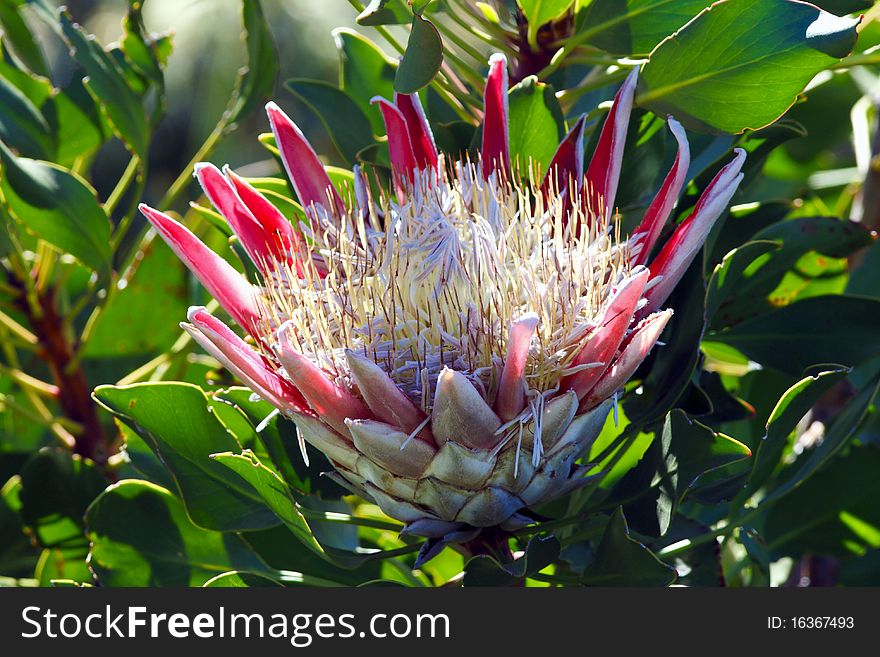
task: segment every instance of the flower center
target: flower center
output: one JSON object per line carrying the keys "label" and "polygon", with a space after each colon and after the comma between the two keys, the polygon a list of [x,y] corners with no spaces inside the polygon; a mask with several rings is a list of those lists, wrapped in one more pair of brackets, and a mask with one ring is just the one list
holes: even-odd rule
{"label": "flower center", "polygon": [[493,174],[487,182],[476,163],[459,162],[442,176],[428,171],[418,173],[405,199],[379,198],[372,207],[335,215],[315,211],[312,228],[304,229],[318,258],[305,264],[301,278],[285,263],[276,263],[274,272],[265,279],[260,303],[266,328],[262,341],[270,350],[276,339],[275,328],[290,319],[296,330],[290,332],[295,348],[343,382],[348,383],[344,353],[347,348],[363,354],[379,364],[415,403],[429,412],[438,375],[444,366],[464,372],[488,401],[494,398],[512,323],[527,313],[535,313],[541,319],[526,361],[525,376],[528,388],[539,393],[556,389],[562,376],[571,373],[570,362],[589,336],[614,285],[631,272],[630,255],[616,223],[608,230],[593,212],[583,209],[578,194],[543,194],[533,179],[522,184],[500,180]]}

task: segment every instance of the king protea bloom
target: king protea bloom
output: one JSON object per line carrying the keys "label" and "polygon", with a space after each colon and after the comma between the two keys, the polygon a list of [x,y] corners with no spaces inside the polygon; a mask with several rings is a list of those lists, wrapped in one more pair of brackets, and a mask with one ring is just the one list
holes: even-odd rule
{"label": "king protea bloom", "polygon": [[301,131],[274,102],[266,107],[284,168],[309,221],[294,224],[243,178],[208,164],[197,166],[196,177],[261,273],[261,281],[251,283],[174,219],[145,205],[140,208],[159,233],[250,339],[244,339],[201,306],[191,308],[184,329],[254,392],[296,423],[300,437],[324,453],[337,470],[331,476],[405,524],[404,532],[428,538],[420,563],[446,544],[470,542],[488,528],[512,531],[534,521],[528,509],[584,486],[590,466],[577,463],[602,429],[614,399],[658,340],[673,312],[662,307],[742,180],[743,150],[717,174],[689,215],[651,262],[649,258],[687,178],[690,152],[683,128],[671,117],[668,125],[679,145],[676,160],[634,234],[622,239],[613,210],[637,76],[635,69],[618,92],[585,172],[583,167],[585,118],[576,121],[541,179],[533,170],[525,183],[512,171],[508,144],[507,71],[503,56],[492,57],[485,92],[481,151],[477,159],[448,162],[437,149],[417,95],[373,100],[384,117],[392,167],[393,191],[375,195],[357,166],[349,199],[336,189]]}

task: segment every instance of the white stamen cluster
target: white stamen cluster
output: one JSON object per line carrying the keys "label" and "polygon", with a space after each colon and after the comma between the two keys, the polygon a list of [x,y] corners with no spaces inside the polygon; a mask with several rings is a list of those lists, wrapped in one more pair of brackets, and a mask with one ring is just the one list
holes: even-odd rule
{"label": "white stamen cluster", "polygon": [[512,323],[529,312],[541,318],[526,363],[525,378],[532,395],[556,389],[562,376],[573,372],[571,360],[593,331],[612,288],[631,270],[627,242],[620,240],[616,223],[610,229],[597,218],[605,215],[584,210],[576,193],[568,197],[574,214],[568,215],[563,194],[542,194],[534,179],[522,184],[496,178],[484,181],[479,164],[460,162],[448,173],[420,172],[403,199],[383,197],[340,215],[314,211],[312,227],[302,227],[316,257],[304,265],[301,277],[286,263],[275,263],[275,271],[264,280],[261,304],[266,333],[260,340],[270,357],[277,327],[289,319],[295,348],[342,382],[348,382],[345,349],[357,351],[377,362],[415,403],[430,412],[437,376],[444,366],[466,373],[487,400],[494,400]]}

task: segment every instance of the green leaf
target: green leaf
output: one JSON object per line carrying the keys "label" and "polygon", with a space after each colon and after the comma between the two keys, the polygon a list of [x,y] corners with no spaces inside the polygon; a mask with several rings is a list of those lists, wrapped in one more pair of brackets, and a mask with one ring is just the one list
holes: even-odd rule
{"label": "green leaf", "polygon": [[0,26],[2,26],[4,39],[9,41],[22,63],[39,76],[49,77],[50,73],[42,49],[20,13],[20,9],[24,3],[14,0],[1,0],[0,5]]}
{"label": "green leaf", "polygon": [[334,144],[341,155],[349,165],[355,163],[357,152],[375,142],[371,125],[365,114],[355,102],[345,93],[332,85],[322,81],[299,79],[292,79],[285,82],[285,87],[314,112],[327,130]]}
{"label": "green leaf", "polygon": [[865,252],[861,260],[852,271],[846,287],[846,293],[852,295],[859,295],[880,298],[880,286],[876,285],[880,277],[880,243],[876,243]]}
{"label": "green leaf", "polygon": [[56,163],[75,169],[93,156],[98,149],[106,140],[106,133],[111,131],[102,120],[97,106],[80,79],[74,78],[64,89],[55,95],[50,102],[43,106],[43,110],[55,130],[57,145]]}
{"label": "green leaf", "polygon": [[292,421],[278,415],[266,421],[274,409],[269,403],[262,400],[253,400],[251,391],[243,386],[220,391],[213,396],[235,406],[250,422],[253,427],[263,424],[257,437],[264,447],[275,469],[292,489],[305,495],[315,492],[325,498],[337,498],[342,490],[337,484],[320,474],[332,470],[332,465],[322,453],[306,443],[305,447],[309,460],[309,466],[305,465],[297,441],[296,427]]}
{"label": "green leaf", "polygon": [[736,286],[731,291],[713,328],[734,324],[782,305],[786,305],[798,297],[786,293],[783,282],[788,274],[803,278],[810,278],[811,256],[815,258],[819,273],[814,275],[822,276],[823,266],[830,259],[843,258],[860,249],[873,243],[874,239],[870,230],[860,223],[829,217],[816,216],[781,221],[757,232],[752,239],[758,242],[775,241],[780,247],[755,259],[742,272]]}
{"label": "green leaf", "polygon": [[356,21],[359,25],[366,26],[397,25],[409,23],[413,14],[408,8],[405,0],[370,0],[366,7],[357,17]]}
{"label": "green leaf", "polygon": [[839,369],[829,369],[803,379],[787,390],[777,403],[766,423],[766,433],[757,446],[752,468],[744,489],[739,495],[735,504],[740,506],[763,485],[779,464],[791,433],[806,414],[825,393],[847,376],[849,370]]}
{"label": "green leaf", "polygon": [[104,488],[107,482],[91,462],[60,448],[44,448],[31,456],[21,469],[20,514],[23,522],[32,529],[40,545],[47,548],[81,548],[85,546],[83,534],[83,516],[88,505]]}
{"label": "green leaf", "polygon": [[834,460],[798,489],[771,507],[767,515],[763,532],[773,557],[789,556],[796,559],[806,553],[821,554],[843,557],[855,554],[864,554],[866,550],[880,548],[880,506],[876,503],[880,495],[880,450],[872,447],[862,447],[853,450],[846,456]]}
{"label": "green leaf", "polygon": [[202,529],[191,523],[181,502],[168,490],[144,481],[126,480],[108,487],[89,508],[86,517],[88,536],[92,544],[89,557],[90,566],[103,586],[200,586],[216,575],[235,570],[266,572],[266,567],[238,536]]}
{"label": "green leaf", "polygon": [[730,296],[736,292],[738,284],[747,268],[759,257],[781,247],[777,242],[766,241],[751,241],[729,252],[714,269],[707,284],[705,308],[706,321],[710,323],[718,311],[723,310],[725,303]]}
{"label": "green leaf", "polygon": [[797,377],[811,365],[832,363],[848,366],[854,366],[880,354],[880,341],[876,340],[877,328],[880,324],[880,300],[853,296],[828,295],[808,298],[743,322],[726,330],[712,333],[710,339],[731,345],[756,362]]}
{"label": "green leaf", "polygon": [[212,459],[226,466],[254,488],[272,511],[297,538],[307,547],[320,555],[324,555],[324,550],[315,538],[307,522],[300,512],[287,486],[279,476],[257,460],[253,453],[245,451],[242,455],[229,452],[213,454]]}
{"label": "green leaf", "polygon": [[537,34],[540,27],[545,24],[559,17],[569,9],[574,3],[574,0],[516,0],[528,22],[528,34],[527,32],[528,43],[535,49],[537,45]]}
{"label": "green leaf", "polygon": [[621,55],[646,54],[652,51],[656,45],[685,24],[707,6],[707,0],[602,0],[588,4],[578,21],[581,26],[580,35],[585,42],[598,47],[610,53]]}
{"label": "green leaf", "polygon": [[373,135],[384,135],[385,131],[381,114],[370,102],[373,97],[378,96],[388,99],[393,97],[394,90],[393,85],[397,63],[391,61],[377,45],[362,35],[352,30],[341,28],[333,32],[340,59],[339,82],[340,89],[355,102],[370,122]]}
{"label": "green leaf", "polygon": [[73,50],[75,59],[84,69],[88,77],[85,85],[96,101],[102,108],[117,135],[137,154],[143,157],[146,153],[149,134],[149,129],[144,108],[136,92],[129,86],[124,73],[112,56],[102,48],[94,38],[86,34],[71,18],[68,13],[61,13],[61,22],[64,35]]}
{"label": "green leaf", "polygon": [[91,187],[76,174],[52,163],[16,157],[0,142],[0,157],[2,181],[0,185],[8,209],[13,216],[37,235],[62,251],[69,253],[104,277],[110,273],[110,224]]}
{"label": "green leaf", "polygon": [[128,283],[123,294],[114,295],[101,314],[85,347],[84,356],[88,358],[103,358],[130,355],[148,355],[157,353],[169,348],[180,336],[181,332],[177,323],[168,319],[185,317],[189,299],[188,277],[179,260],[164,242],[154,240],[144,251],[137,270]]}
{"label": "green leaf", "polygon": [[260,575],[247,572],[237,571],[232,571],[215,576],[202,585],[207,588],[223,588],[227,587],[234,588],[269,587],[283,587],[284,585],[274,579]]}
{"label": "green leaf", "polygon": [[[718,433],[687,416],[683,411],[676,409],[668,415],[664,424],[661,439],[664,471],[661,477],[664,481],[664,487],[671,495],[674,509],[688,491],[699,485],[699,477],[751,456],[751,452],[748,447],[738,441],[723,434]],[[717,485],[718,481],[713,481],[713,485]]]}
{"label": "green leaf", "polygon": [[672,114],[688,127],[716,132],[738,133],[748,128],[758,129],[772,123],[786,111],[813,76],[849,54],[855,45],[858,19],[838,18],[807,3],[784,0],[723,0],[710,6],[684,27],[658,45],[642,72],[637,102],[659,115]]}
{"label": "green leaf", "polygon": [[822,442],[815,448],[807,452],[780,476],[782,483],[777,487],[772,489],[761,502],[765,504],[783,497],[796,489],[821,468],[838,452],[843,448],[867,415],[880,389],[880,374],[877,374],[833,419],[827,423]]}
{"label": "green leaf", "polygon": [[52,133],[43,115],[25,94],[4,77],[0,76],[0,139],[23,156],[44,159],[53,159],[55,147]]}
{"label": "green leaf", "polygon": [[279,520],[266,506],[259,492],[222,464],[210,458],[211,454],[222,452],[240,452],[242,447],[209,406],[209,402],[203,391],[195,385],[168,382],[135,384],[128,386],[99,386],[94,393],[95,399],[140,435],[154,451],[173,475],[189,515],[195,525],[220,531],[252,530],[275,526]]}
{"label": "green leaf", "polygon": [[468,560],[464,570],[463,586],[467,587],[474,586],[521,586],[523,579],[535,574],[547,567],[558,559],[561,547],[558,539],[553,536],[536,536],[529,540],[523,555],[510,563],[502,564],[493,558],[486,555],[480,555]]}
{"label": "green leaf", "polygon": [[594,560],[587,567],[582,576],[582,581],[589,586],[668,586],[676,580],[676,570],[662,562],[646,547],[631,537],[621,507],[613,512],[597,549]]}
{"label": "green leaf", "polygon": [[242,0],[242,18],[245,31],[243,35],[247,51],[247,64],[239,73],[232,104],[228,110],[230,122],[235,122],[244,117],[258,105],[272,96],[278,71],[278,59],[271,33],[259,0]]}
{"label": "green leaf", "polygon": [[443,61],[443,44],[437,29],[430,21],[414,14],[407,46],[394,79],[394,89],[400,93],[411,94],[428,85],[440,69]]}
{"label": "green leaf", "polygon": [[559,144],[565,135],[565,124],[562,111],[552,86],[538,81],[535,76],[529,76],[510,89],[508,98],[509,106],[509,144],[511,160],[518,163],[524,176],[528,175],[529,167],[535,165],[540,166],[540,171],[546,171]]}

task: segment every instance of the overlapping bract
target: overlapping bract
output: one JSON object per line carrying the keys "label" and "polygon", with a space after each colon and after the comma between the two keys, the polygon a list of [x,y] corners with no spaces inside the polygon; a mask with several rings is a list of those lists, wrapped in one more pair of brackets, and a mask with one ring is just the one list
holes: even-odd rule
{"label": "overlapping bract", "polygon": [[[185,330],[250,388],[295,421],[302,437],[330,457],[340,482],[374,501],[389,515],[407,523],[406,531],[432,539],[423,559],[446,541],[468,541],[486,527],[516,528],[530,522],[526,509],[584,485],[589,467],[575,464],[602,429],[613,398],[654,346],[672,314],[661,308],[741,181],[742,151],[715,177],[691,213],[650,263],[650,256],[687,179],[690,150],[682,127],[670,116],[668,125],[678,144],[677,158],[635,233],[623,243],[613,243],[612,215],[637,77],[636,70],[624,82],[600,132],[597,149],[584,170],[584,117],[578,119],[559,147],[542,182],[529,185],[514,180],[508,144],[506,61],[497,55],[490,59],[480,157],[476,163],[458,162],[447,168],[416,95],[374,100],[386,123],[394,194],[376,201],[361,171],[356,167],[353,208],[342,199],[301,130],[272,102],[266,108],[284,166],[311,225],[294,225],[242,177],[206,164],[195,172],[206,194],[227,221],[265,279],[253,286],[173,218],[143,205],[144,214],[230,316],[254,339],[251,345],[202,308],[191,308]],[[500,269],[529,265],[523,285],[580,292],[557,300],[559,312],[500,285],[491,292],[509,295],[488,305],[481,299],[456,300],[468,315],[457,326],[447,321],[432,339],[434,328],[390,288],[382,300],[357,297],[356,287],[377,284],[388,271],[403,277],[400,252],[414,233],[429,234],[430,257],[406,259],[407,277],[444,249],[466,264],[442,269],[428,303],[447,304],[448,291],[479,296],[479,287],[455,281],[488,257]],[[305,291],[320,301],[321,313],[337,306],[341,316],[368,304],[366,328],[313,340],[311,324],[294,316],[292,297]],[[543,266],[543,253],[515,252],[511,235],[522,241],[554,242],[558,254],[603,263],[584,274],[564,265]],[[396,323],[416,322],[420,339],[396,343],[393,324],[389,351],[379,350],[372,329]],[[465,244],[478,227],[491,237],[480,251]],[[329,315],[315,332],[350,325]],[[351,253],[344,268],[328,252]],[[426,218],[433,211],[446,223],[435,228]],[[545,269],[554,282],[537,280]]]}

